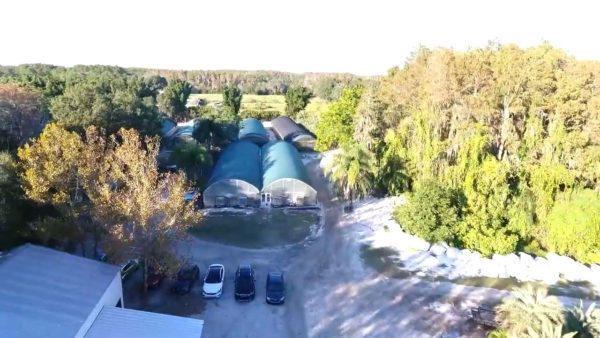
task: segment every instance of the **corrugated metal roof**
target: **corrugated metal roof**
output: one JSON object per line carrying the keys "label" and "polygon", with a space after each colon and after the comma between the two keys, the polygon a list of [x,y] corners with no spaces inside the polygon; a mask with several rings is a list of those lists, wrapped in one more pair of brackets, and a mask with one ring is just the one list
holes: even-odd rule
{"label": "corrugated metal roof", "polygon": [[235,179],[244,181],[254,185],[259,191],[262,187],[261,164],[260,148],[256,144],[244,140],[240,140],[229,145],[222,153],[213,170],[213,172],[208,184],[209,186],[218,181],[226,179]]}
{"label": "corrugated metal roof", "polygon": [[288,142],[293,142],[297,137],[301,136],[305,138],[314,138],[306,129],[299,125],[290,118],[285,116],[280,117],[276,118],[271,122],[272,127],[280,138]]}
{"label": "corrugated metal roof", "polygon": [[13,337],[32,337],[36,336],[53,337],[71,337],[76,334],[112,281],[120,271],[119,267],[39,246],[26,244],[13,250],[0,259],[0,336]]}
{"label": "corrugated metal roof", "polygon": [[196,319],[141,311],[114,307],[110,307],[104,306],[96,319],[86,334],[85,338],[107,338],[128,337],[161,338],[165,337],[192,338],[190,337],[200,338],[204,321]]}
{"label": "corrugated metal roof", "polygon": [[265,144],[262,148],[262,154],[263,186],[265,187],[275,181],[284,178],[293,178],[304,182],[310,185],[310,183],[305,168],[295,147],[288,143],[283,141],[275,141]]}
{"label": "corrugated metal roof", "polygon": [[260,121],[254,118],[245,118],[240,124],[240,129],[237,137],[241,140],[245,139],[251,141],[260,145],[267,143],[269,140],[269,138],[266,130]]}

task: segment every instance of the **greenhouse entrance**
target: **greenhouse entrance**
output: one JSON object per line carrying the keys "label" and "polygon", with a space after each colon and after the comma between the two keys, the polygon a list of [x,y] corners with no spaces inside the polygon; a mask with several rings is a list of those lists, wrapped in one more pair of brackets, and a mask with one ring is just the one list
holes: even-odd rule
{"label": "greenhouse entrance", "polygon": [[264,207],[269,207],[271,206],[271,202],[272,198],[271,197],[271,193],[265,193],[261,194],[261,206]]}

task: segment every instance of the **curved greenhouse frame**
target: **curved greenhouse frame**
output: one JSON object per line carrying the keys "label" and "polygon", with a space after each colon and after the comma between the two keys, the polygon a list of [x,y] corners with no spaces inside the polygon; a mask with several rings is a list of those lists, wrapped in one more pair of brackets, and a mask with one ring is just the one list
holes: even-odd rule
{"label": "curved greenhouse frame", "polygon": [[275,132],[280,139],[291,143],[299,149],[313,150],[316,142],[315,137],[302,126],[298,124],[287,116],[282,116],[275,119],[271,122],[273,128]]}
{"label": "curved greenhouse frame", "polygon": [[292,205],[296,206],[317,205],[317,192],[311,185],[307,174],[298,152],[291,144],[283,141],[276,141],[265,144],[262,148],[263,187],[261,193],[261,201],[263,205],[267,203],[275,207]]}
{"label": "curved greenhouse frame", "polygon": [[239,140],[247,140],[254,143],[258,145],[263,145],[269,141],[269,137],[266,130],[260,121],[254,118],[245,118],[240,124],[240,128],[238,136]]}
{"label": "curved greenhouse frame", "polygon": [[251,142],[242,140],[231,144],[223,151],[213,170],[212,175],[207,187],[204,191],[203,200],[205,207],[255,207],[259,205],[260,201],[260,190],[262,183],[260,153],[260,148],[255,144]]}

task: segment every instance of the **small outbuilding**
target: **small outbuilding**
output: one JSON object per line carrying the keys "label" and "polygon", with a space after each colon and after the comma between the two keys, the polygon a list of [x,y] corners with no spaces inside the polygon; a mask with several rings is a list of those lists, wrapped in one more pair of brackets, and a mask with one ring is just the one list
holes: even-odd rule
{"label": "small outbuilding", "polygon": [[240,140],[226,147],[214,167],[212,175],[204,192],[203,197],[204,207],[224,207],[228,206],[235,207],[248,207],[258,206],[260,199],[260,191],[262,184],[260,147],[252,142],[245,140]]}
{"label": "small outbuilding", "polygon": [[314,150],[316,139],[313,134],[297,123],[288,117],[282,116],[271,121],[272,128],[280,139],[290,143],[300,150]]}
{"label": "small outbuilding", "polygon": [[265,144],[262,148],[262,180],[261,205],[266,206],[285,206],[289,205],[296,206],[316,205],[317,201],[317,192],[311,185],[307,174],[297,149],[289,143],[282,141],[276,141]]}
{"label": "small outbuilding", "polygon": [[267,132],[262,123],[258,120],[254,118],[245,118],[240,124],[240,129],[238,135],[239,140],[246,140],[254,143],[261,146],[269,141],[269,137]]}

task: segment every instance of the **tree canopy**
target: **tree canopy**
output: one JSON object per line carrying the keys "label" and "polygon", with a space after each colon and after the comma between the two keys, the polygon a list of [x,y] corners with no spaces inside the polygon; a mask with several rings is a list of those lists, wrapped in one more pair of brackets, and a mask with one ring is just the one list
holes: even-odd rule
{"label": "tree canopy", "polygon": [[305,109],[313,95],[309,89],[305,87],[298,87],[294,86],[289,88],[285,94],[286,112],[289,117],[295,118],[296,114]]}

